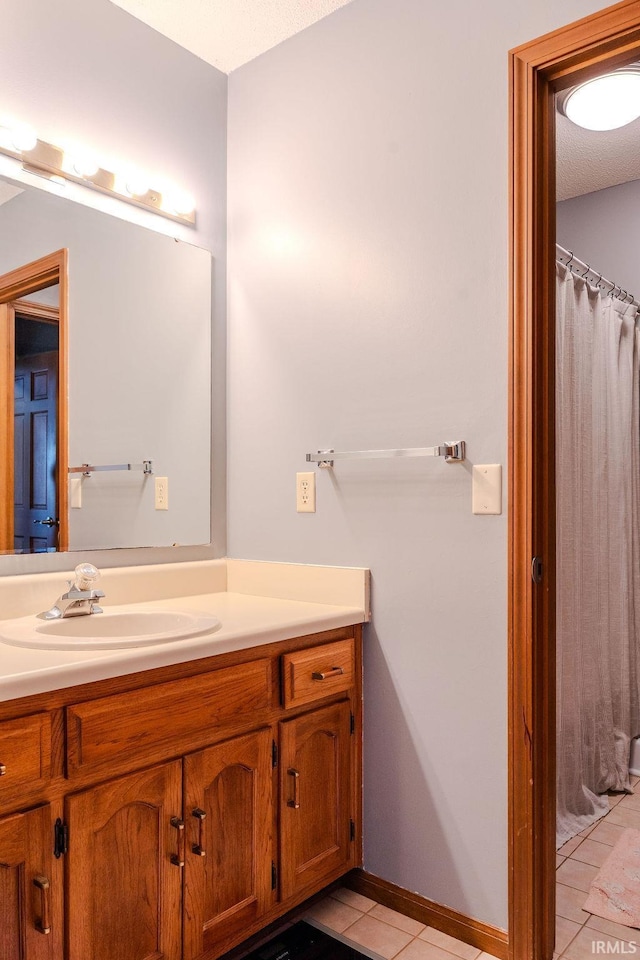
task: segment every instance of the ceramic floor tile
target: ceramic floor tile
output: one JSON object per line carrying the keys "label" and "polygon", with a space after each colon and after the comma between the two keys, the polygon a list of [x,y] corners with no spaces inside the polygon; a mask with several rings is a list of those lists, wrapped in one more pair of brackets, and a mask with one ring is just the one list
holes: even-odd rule
{"label": "ceramic floor tile", "polygon": [[615,845],[622,835],[624,827],[613,823],[609,821],[610,813],[604,821],[600,821],[593,831],[589,838],[591,840],[606,844],[610,846]]}
{"label": "ceramic floor tile", "polygon": [[559,855],[560,854],[556,854],[556,868],[560,866],[567,858]]}
{"label": "ceramic floor tile", "polygon": [[593,880],[598,872],[598,868],[589,864],[579,861],[571,859],[567,859],[556,871],[556,877],[559,882],[587,893]]}
{"label": "ceramic floor tile", "polygon": [[350,940],[374,951],[387,960],[390,960],[412,940],[412,935],[379,920],[367,913],[363,915],[345,930],[341,931]]}
{"label": "ceramic floor tile", "polygon": [[571,920],[580,924],[584,923],[590,915],[582,909],[587,896],[584,892],[565,885],[561,883],[556,883],[556,914],[566,919]]}
{"label": "ceramic floor tile", "polygon": [[622,801],[628,795],[623,793],[618,793],[614,794],[609,794],[608,798],[609,804],[610,809]]}
{"label": "ceramic floor tile", "polygon": [[633,810],[627,807],[623,807],[621,803],[611,810],[607,816],[607,820],[609,823],[621,825],[624,827],[630,827],[636,829],[640,829],[640,810]]}
{"label": "ceramic floor tile", "polygon": [[640,931],[635,929],[591,914],[586,924],[586,927],[624,940],[637,940],[640,946]]}
{"label": "ceramic floor tile", "polygon": [[598,867],[602,866],[603,862],[611,853],[611,846],[596,841],[589,837],[584,840],[571,856],[571,859],[589,864]]}
{"label": "ceramic floor tile", "polygon": [[582,841],[583,837],[579,835],[574,837],[569,840],[562,846],[557,850],[557,853],[563,856],[570,856],[573,851],[577,848]]}
{"label": "ceramic floor tile", "polygon": [[622,941],[618,938],[600,932],[591,928],[583,927],[566,949],[562,956],[568,960],[592,960],[597,954],[609,955],[626,953],[630,955],[635,952],[632,948],[627,946],[625,951],[622,944],[628,945],[628,941]]}
{"label": "ceramic floor tile", "polygon": [[482,952],[479,957],[478,960],[498,960],[495,956],[490,954],[486,952]]}
{"label": "ceramic floor tile", "polygon": [[419,934],[419,939],[424,940],[449,952],[465,960],[477,960],[481,952],[478,948],[473,947],[457,939],[431,927],[428,927]]}
{"label": "ceramic floor tile", "polygon": [[429,942],[419,939],[414,939],[411,943],[398,954],[395,960],[452,960],[452,954]]}
{"label": "ceramic floor tile", "polygon": [[580,833],[578,836],[584,838],[584,837],[588,837],[595,828],[596,824],[592,824]]}
{"label": "ceramic floor tile", "polygon": [[555,949],[558,954],[562,953],[582,928],[582,924],[558,916],[556,917],[555,938]]}
{"label": "ceramic floor tile", "polygon": [[310,908],[305,915],[313,918],[328,928],[338,933],[343,933],[345,929],[361,918],[363,914],[347,904],[328,897]]}
{"label": "ceramic floor tile", "polygon": [[640,794],[635,793],[621,796],[620,804],[621,808],[626,808],[640,812]]}
{"label": "ceramic floor tile", "polygon": [[377,902],[373,900],[347,888],[342,887],[330,893],[332,897],[339,900],[364,913],[368,912]]}
{"label": "ceramic floor tile", "polygon": [[415,937],[425,928],[425,924],[408,917],[381,904],[376,904],[369,912],[369,916],[372,916],[379,920],[406,932]]}

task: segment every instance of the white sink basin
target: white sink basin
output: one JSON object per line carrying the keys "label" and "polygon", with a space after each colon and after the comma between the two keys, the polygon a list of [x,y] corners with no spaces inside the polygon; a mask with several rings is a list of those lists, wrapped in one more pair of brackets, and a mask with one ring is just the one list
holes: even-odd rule
{"label": "white sink basin", "polygon": [[214,632],[220,628],[221,622],[215,617],[205,614],[166,610],[115,611],[107,609],[104,613],[62,618],[53,620],[44,620],[37,617],[26,617],[0,622],[0,641],[16,646],[44,649],[67,650],[105,650],[144,646],[186,639]]}

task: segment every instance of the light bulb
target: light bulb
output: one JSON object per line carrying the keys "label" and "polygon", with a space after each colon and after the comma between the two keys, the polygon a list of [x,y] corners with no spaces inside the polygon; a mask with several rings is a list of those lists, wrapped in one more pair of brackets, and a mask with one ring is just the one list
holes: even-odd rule
{"label": "light bulb", "polygon": [[574,123],[584,128],[597,131],[617,129],[640,117],[640,73],[620,71],[597,78],[581,85],[571,92],[565,100],[562,109],[566,116]]}
{"label": "light bulb", "polygon": [[22,124],[12,128],[10,135],[11,142],[17,151],[22,152],[28,152],[34,149],[37,143],[38,139],[36,132],[33,127],[26,124]]}
{"label": "light bulb", "polygon": [[85,178],[91,178],[100,170],[100,164],[96,158],[88,152],[74,156],[72,163],[74,172],[79,176]]}
{"label": "light bulb", "polygon": [[164,205],[166,209],[171,211],[178,215],[186,216],[194,212],[195,206],[195,200],[192,195],[183,191],[171,189],[166,194]]}
{"label": "light bulb", "polygon": [[140,197],[144,196],[148,193],[149,189],[148,181],[143,174],[137,171],[131,171],[125,176],[126,190],[131,197]]}

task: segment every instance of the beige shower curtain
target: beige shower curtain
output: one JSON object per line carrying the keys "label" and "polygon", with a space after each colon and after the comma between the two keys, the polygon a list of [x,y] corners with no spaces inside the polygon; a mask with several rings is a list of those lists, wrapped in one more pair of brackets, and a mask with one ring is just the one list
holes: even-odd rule
{"label": "beige shower curtain", "polygon": [[556,267],[557,283],[556,386],[557,556],[557,842],[558,846],[609,811],[605,790],[629,790],[628,762],[631,737],[640,734],[639,654],[640,626],[640,415],[638,337],[635,325],[636,308],[605,296],[558,263]]}

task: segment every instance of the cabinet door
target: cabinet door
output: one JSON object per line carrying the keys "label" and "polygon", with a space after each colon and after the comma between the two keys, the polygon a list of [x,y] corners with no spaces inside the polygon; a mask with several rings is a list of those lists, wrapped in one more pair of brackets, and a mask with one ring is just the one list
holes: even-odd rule
{"label": "cabinet door", "polygon": [[69,829],[69,849],[67,855],[67,903],[69,960],[181,960],[181,891],[184,856],[184,828],[180,819],[182,778],[181,761],[174,761],[86,790],[67,799],[67,817]]}
{"label": "cabinet door", "polygon": [[281,787],[280,848],[281,894],[285,899],[347,868],[351,863],[350,819],[350,781],[351,759],[350,708],[348,702],[341,702],[281,723],[281,741],[280,778]]}
{"label": "cabinet door", "polygon": [[241,932],[258,918],[271,906],[274,896],[272,888],[273,830],[273,806],[272,733],[269,727],[232,739],[185,757],[185,819],[187,823],[187,850],[186,854],[184,952],[185,960],[193,960],[212,947]]}
{"label": "cabinet door", "polygon": [[57,960],[62,954],[62,932],[58,914],[52,916],[52,899],[54,880],[52,876],[53,860],[53,828],[49,805],[0,820],[0,960]]}

